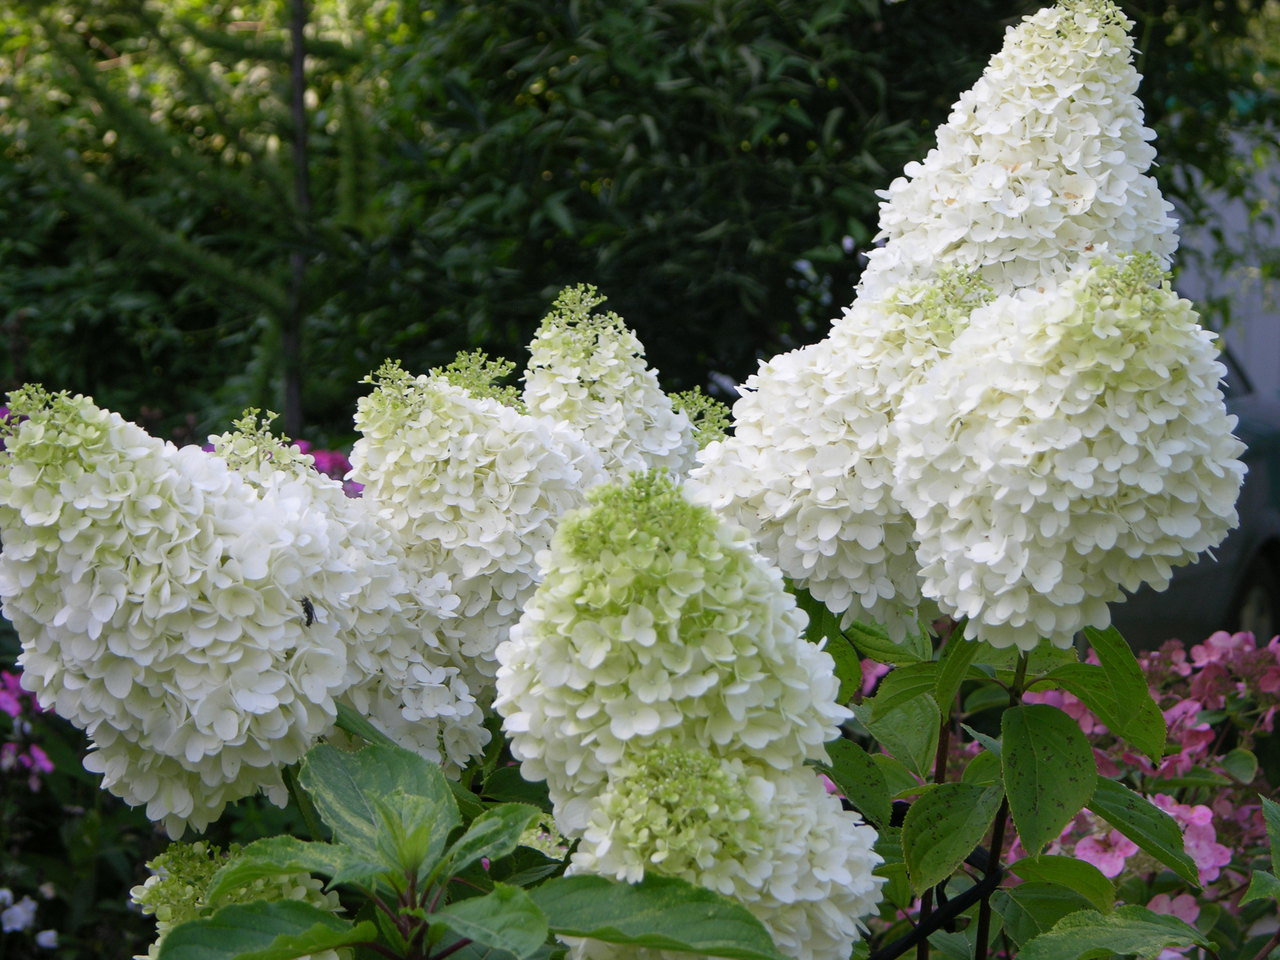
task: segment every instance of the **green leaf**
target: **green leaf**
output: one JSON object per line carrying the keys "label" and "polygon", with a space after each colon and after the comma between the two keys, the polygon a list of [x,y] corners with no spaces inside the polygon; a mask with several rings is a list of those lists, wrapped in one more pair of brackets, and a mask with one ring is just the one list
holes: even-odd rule
{"label": "green leaf", "polygon": [[865,703],[851,707],[857,718],[886,750],[905,764],[912,771],[923,779],[930,779],[937,748],[941,718],[940,711],[930,695],[925,694],[902,704],[878,718],[873,718],[871,705]]}
{"label": "green leaf", "polygon": [[807,590],[791,585],[798,606],[807,613],[809,618],[805,633],[806,639],[815,644],[825,643],[825,649],[832,656],[839,685],[837,698],[840,703],[846,703],[860,692],[862,679],[861,661],[857,651],[840,630],[840,618]]}
{"label": "green leaf", "polygon": [[1167,725],[1160,710],[1151,695],[1149,685],[1129,645],[1114,627],[1101,631],[1091,627],[1084,630],[1085,635],[1096,654],[1110,686],[1111,692],[1120,708],[1116,715],[1109,717],[1099,716],[1110,729],[1158,764],[1162,756],[1167,733]]}
{"label": "green leaf", "polygon": [[986,786],[1002,783],[1002,773],[1000,760],[997,755],[987,750],[983,750],[968,763],[962,772],[961,777],[962,782]]}
{"label": "green leaf", "polygon": [[289,836],[275,836],[255,841],[244,848],[215,874],[206,895],[206,900],[212,903],[260,878],[302,872],[310,873],[332,878],[334,883],[363,881],[386,871],[386,864],[362,859],[344,845],[305,841]]}
{"label": "green leaf", "polygon": [[957,634],[948,644],[944,652],[934,692],[935,700],[939,706],[944,721],[949,717],[954,706],[957,695],[971,665],[982,647],[980,643],[965,640]]}
{"label": "green leaf", "polygon": [[1074,720],[1058,708],[1042,704],[1024,704],[1009,709],[1002,716],[1002,766],[1004,783],[1011,814],[1025,849],[1034,856],[1055,839],[1092,796],[1097,778],[1096,764],[1091,747]]}
{"label": "green leaf", "polygon": [[929,637],[921,631],[909,636],[901,643],[894,642],[884,630],[876,626],[855,622],[843,631],[864,658],[887,664],[905,664],[931,660],[933,651]]}
{"label": "green leaf", "polygon": [[998,758],[1002,755],[1003,747],[1000,740],[989,736],[965,724],[961,724],[962,729],[964,730],[988,751]]}
{"label": "green leaf", "polygon": [[388,736],[373,725],[368,719],[346,703],[339,701],[337,705],[337,713],[336,726],[348,733],[361,738],[367,743],[396,748],[397,744]]}
{"label": "green leaf", "polygon": [[1246,785],[1252,782],[1257,775],[1259,765],[1257,757],[1252,751],[1244,748],[1235,748],[1222,757],[1219,762],[1229,775],[1239,782]]}
{"label": "green leaf", "polygon": [[1009,866],[1012,872],[1026,881],[1036,881],[1063,886],[1086,898],[1103,913],[1111,912],[1116,898],[1115,886],[1098,868],[1089,862],[1071,857],[1047,854],[1036,857],[1023,858]]}
{"label": "green leaf", "polygon": [[491,893],[446,905],[431,914],[431,920],[443,925],[460,938],[467,939],[509,952],[521,960],[534,954],[543,946],[548,936],[548,919],[522,888],[496,882]]}
{"label": "green leaf", "polygon": [[1016,944],[1020,944],[1049,931],[1058,922],[1067,915],[1090,908],[1090,901],[1079,894],[1056,884],[1029,881],[1012,887],[998,889],[992,896],[992,907],[1002,918],[1006,931]]}
{"label": "green leaf", "polygon": [[1272,867],[1275,872],[1280,873],[1280,804],[1265,797],[1260,797],[1266,829],[1269,840]]}
{"label": "green leaf", "polygon": [[1002,794],[1000,788],[953,782],[936,785],[913,802],[903,822],[902,843],[904,856],[913,889],[918,893],[948,878],[982,841],[1000,805]]}
{"label": "green leaf", "polygon": [[857,651],[843,636],[838,636],[828,642],[825,649],[832,656],[836,676],[839,682],[837,697],[839,703],[844,704],[860,693],[863,679],[861,661]]}
{"label": "green leaf", "polygon": [[356,925],[301,901],[282,900],[225,907],[211,916],[181,924],[166,935],[159,952],[160,960],[287,960],[376,939],[376,926],[368,921]]}
{"label": "green leaf", "polygon": [[427,860],[437,858],[453,828],[459,824],[459,813],[447,781],[438,767],[405,749],[371,745],[351,754],[327,744],[320,744],[303,758],[299,779],[337,840],[351,846],[363,857],[377,856],[385,827],[382,810],[399,796],[420,798],[418,815],[430,826],[431,834]]}
{"label": "green leaf", "polygon": [[1270,898],[1280,900],[1280,879],[1270,872],[1259,870],[1253,870],[1249,886],[1239,903],[1242,906],[1255,900]]}
{"label": "green leaf", "polygon": [[448,870],[453,874],[459,873],[469,865],[483,858],[498,859],[512,852],[518,844],[519,839],[531,822],[542,814],[537,807],[523,804],[505,804],[489,809],[471,823],[467,830],[448,850]]}
{"label": "green leaf", "polygon": [[1017,960],[1089,960],[1117,955],[1138,957],[1147,960],[1157,957],[1162,950],[1195,946],[1212,949],[1210,942],[1193,927],[1175,917],[1158,914],[1142,906],[1126,905],[1107,915],[1093,910],[1078,911],[1063,918],[1049,931],[1023,944]]}
{"label": "green leaf", "polygon": [[482,795],[487,798],[500,802],[514,802],[534,805],[546,812],[552,811],[546,781],[529,782],[522,777],[518,764],[496,768],[485,780]]}
{"label": "green leaf", "polygon": [[864,701],[864,705],[871,705],[871,719],[881,720],[892,710],[924,695],[931,694],[936,690],[940,664],[930,661],[897,666],[882,678],[875,696]]}
{"label": "green leaf", "polygon": [[826,744],[831,763],[818,765],[830,777],[840,791],[866,819],[879,828],[889,823],[891,812],[890,794],[885,778],[870,756],[858,745],[847,739],[842,738]]}
{"label": "green leaf", "polygon": [[744,907],[713,892],[678,879],[650,874],[634,886],[591,875],[555,878],[530,891],[531,898],[546,913],[551,931],[560,936],[587,937],[612,943],[652,949],[673,950],[745,960],[784,960],[761,923]]}
{"label": "green leaf", "polygon": [[908,769],[906,765],[896,758],[882,753],[870,754],[872,761],[885,781],[887,789],[891,798],[908,790],[918,791],[920,787],[920,780]]}
{"label": "green leaf", "polygon": [[1105,820],[1136,844],[1193,886],[1199,888],[1199,877],[1194,861],[1185,852],[1181,833],[1173,818],[1148,800],[1117,781],[1099,776],[1092,797],[1087,804],[1088,809]]}

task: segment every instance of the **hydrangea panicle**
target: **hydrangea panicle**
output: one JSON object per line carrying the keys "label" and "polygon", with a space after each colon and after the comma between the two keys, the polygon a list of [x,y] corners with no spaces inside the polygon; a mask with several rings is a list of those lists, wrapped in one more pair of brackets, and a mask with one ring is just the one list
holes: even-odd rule
{"label": "hydrangea panicle", "polygon": [[[177,834],[188,824],[200,829],[218,816],[226,803],[262,789],[279,804],[285,799],[279,768],[298,759],[335,720],[335,700],[349,684],[346,645],[337,634],[335,617],[304,624],[300,590],[317,553],[283,518],[298,505],[266,501],[222,459],[195,447],[174,448],[82,397],[27,387],[11,395],[5,452],[0,455],[0,599],[22,642],[22,680],[41,702],[85,731],[92,741],[85,768],[105,775],[103,785]],[[349,575],[334,569],[335,584]]]}
{"label": "hydrangea panicle", "polygon": [[1132,25],[1112,0],[1064,0],[1009,27],[1004,44],[973,88],[963,94],[937,135],[937,145],[921,163],[911,163],[881,196],[879,248],[872,250],[859,286],[859,298],[877,299],[902,282],[925,279],[942,264],[977,273],[1001,295],[1019,288],[1051,285],[1081,259],[1106,250],[1149,252],[1167,269],[1176,244],[1176,225],[1154,179],[1147,174],[1156,155],[1136,92],[1140,78],[1132,63],[1133,44],[1126,32]]}
{"label": "hydrangea panicle", "polygon": [[1152,255],[1137,255],[1116,263],[1099,259],[1075,269],[1057,288],[1006,295],[977,310],[926,379],[907,388],[892,428],[897,437],[894,493],[914,518],[925,592],[949,615],[967,618],[966,636],[1027,650],[1045,638],[1064,648],[1081,628],[1109,624],[1107,604],[1144,583],[1166,588],[1172,568],[1217,545],[1238,522],[1235,505],[1245,468],[1218,382],[1224,372],[1213,335],[1201,328],[1191,303],[1174,295]]}
{"label": "hydrangea panicle", "polygon": [[531,412],[575,427],[600,454],[611,480],[622,480],[628,473],[662,467],[679,476],[687,472],[698,444],[689,415],[676,407],[659,386],[656,372],[647,367],[641,342],[616,313],[592,313],[605,299],[589,284],[563,289],[529,345],[530,359],[525,372],[523,398]]}

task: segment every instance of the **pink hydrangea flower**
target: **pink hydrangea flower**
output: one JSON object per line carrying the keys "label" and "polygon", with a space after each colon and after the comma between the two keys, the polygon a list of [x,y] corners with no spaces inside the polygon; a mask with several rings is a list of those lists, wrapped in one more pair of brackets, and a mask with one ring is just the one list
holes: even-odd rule
{"label": "pink hydrangea flower", "polygon": [[1231,862],[1232,852],[1229,848],[1217,842],[1216,830],[1213,823],[1213,812],[1208,806],[1179,804],[1167,795],[1159,794],[1152,799],[1154,803],[1171,815],[1183,830],[1185,849],[1196,865],[1201,884],[1207,884],[1218,878],[1222,868]]}
{"label": "pink hydrangea flower", "polygon": [[1189,924],[1194,924],[1199,915],[1200,909],[1196,900],[1191,894],[1183,893],[1172,897],[1168,894],[1157,894],[1147,905],[1153,912],[1176,917]]}
{"label": "pink hydrangea flower", "polygon": [[1112,830],[1104,835],[1092,835],[1082,838],[1075,846],[1075,856],[1092,864],[1107,877],[1112,878],[1121,873],[1128,858],[1138,851],[1138,846],[1118,831]]}

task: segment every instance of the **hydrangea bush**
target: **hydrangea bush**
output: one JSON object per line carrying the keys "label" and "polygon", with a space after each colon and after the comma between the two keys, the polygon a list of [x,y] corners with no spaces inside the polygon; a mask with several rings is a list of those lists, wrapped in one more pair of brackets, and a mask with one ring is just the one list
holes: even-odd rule
{"label": "hydrangea bush", "polygon": [[[1231,530],[1244,469],[1222,397],[1213,338],[1167,284],[1174,225],[1148,171],[1155,155],[1140,110],[1127,21],[1112,0],[1065,0],[1013,26],[980,82],[960,99],[933,152],[885,191],[880,240],[853,301],[822,342],[762,363],[729,416],[704,396],[666,396],[636,337],[587,285],[564,290],[536,333],[521,388],[503,382],[515,366],[474,353],[418,376],[389,361],[369,377],[348,469],[276,438],[254,410],[203,449],[165,444],[85,398],[29,386],[9,396],[0,455],[0,600],[21,641],[21,687],[85,733],[88,770],[174,837],[204,834],[159,856],[133,900],[160,924],[148,956],[163,960],[498,957],[655,959],[687,954],[754,960],[1014,955],[1043,960],[1218,949],[1265,958],[1280,937],[1245,926],[1279,892],[1280,806],[1247,800],[1234,813],[1240,853],[1220,842],[1211,799],[1177,792],[1183,781],[1258,786],[1250,738],[1273,723],[1274,648],[1216,636],[1186,659],[1138,661],[1107,620],[1122,587],[1159,586]],[[222,849],[225,813],[259,794],[297,814],[289,832]],[[1234,886],[1214,914],[1192,897],[1226,877]],[[1255,719],[1236,746],[1216,740],[1224,717]],[[1173,703],[1153,675],[1198,676]],[[24,777],[44,771],[38,744],[23,742]],[[29,928],[26,899],[5,906]]]}

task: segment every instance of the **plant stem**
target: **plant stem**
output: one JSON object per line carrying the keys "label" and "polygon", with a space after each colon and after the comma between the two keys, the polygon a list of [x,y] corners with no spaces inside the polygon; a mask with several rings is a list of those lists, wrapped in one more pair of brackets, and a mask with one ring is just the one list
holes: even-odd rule
{"label": "plant stem", "polygon": [[[997,868],[1003,853],[1004,836],[1009,815],[1008,796],[1002,798],[1001,804],[993,822],[992,837],[988,859],[988,872]],[[986,960],[990,936],[991,914],[990,897],[984,897],[979,908],[976,937],[974,960]],[[1010,707],[1019,705],[1025,688],[1029,657],[1027,651],[1021,651],[1019,657],[1013,682],[1009,689]]]}
{"label": "plant stem", "polygon": [[1280,945],[1280,929],[1277,930],[1270,939],[1253,958],[1253,960],[1265,960],[1276,946]]}

